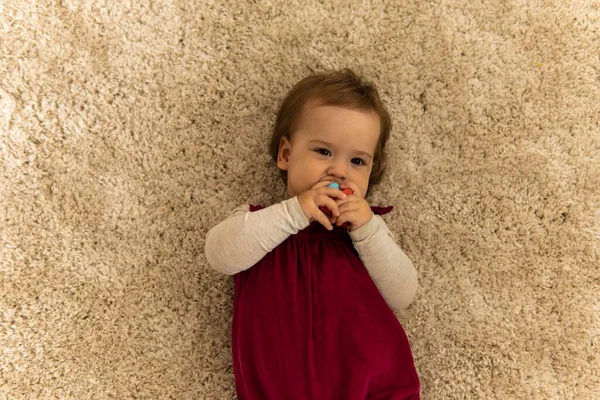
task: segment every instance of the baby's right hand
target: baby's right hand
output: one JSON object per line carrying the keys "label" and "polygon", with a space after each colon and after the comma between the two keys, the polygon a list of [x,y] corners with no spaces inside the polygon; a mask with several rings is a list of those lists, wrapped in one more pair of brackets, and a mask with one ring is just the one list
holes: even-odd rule
{"label": "baby's right hand", "polygon": [[298,200],[305,215],[309,220],[310,222],[317,221],[323,225],[326,229],[330,230],[334,229],[329,219],[324,212],[319,209],[320,206],[324,206],[331,210],[332,214],[336,217],[340,215],[336,199],[344,200],[346,198],[346,194],[339,189],[327,187],[327,185],[331,183],[330,181],[323,181],[317,183],[310,189],[298,195]]}

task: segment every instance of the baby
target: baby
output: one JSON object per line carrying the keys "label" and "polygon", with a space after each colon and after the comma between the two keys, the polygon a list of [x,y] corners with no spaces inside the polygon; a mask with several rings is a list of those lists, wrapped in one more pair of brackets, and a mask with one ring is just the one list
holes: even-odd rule
{"label": "baby", "polygon": [[[240,400],[253,399],[420,399],[420,385],[407,337],[393,311],[405,308],[413,301],[417,286],[417,273],[412,263],[399,247],[381,216],[393,208],[373,207],[365,200],[369,187],[379,182],[385,169],[384,149],[391,132],[391,119],[374,86],[346,68],[332,73],[311,75],[298,82],[285,97],[277,116],[270,147],[271,154],[287,187],[287,199],[268,207],[245,205],[236,208],[227,219],[210,229],[206,238],[205,253],[211,268],[234,277],[235,285],[232,336],[233,363],[237,395]],[[349,188],[352,194],[342,193]]]}

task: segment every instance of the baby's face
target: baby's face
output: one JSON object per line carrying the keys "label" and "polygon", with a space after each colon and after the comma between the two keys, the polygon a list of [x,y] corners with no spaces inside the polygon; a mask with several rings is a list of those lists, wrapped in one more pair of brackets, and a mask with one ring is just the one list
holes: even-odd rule
{"label": "baby's face", "polygon": [[287,172],[288,197],[294,197],[309,189],[318,182],[326,180],[334,181],[340,184],[350,181],[357,185],[363,198],[366,194],[380,132],[380,119],[375,113],[329,105],[324,106],[310,101],[305,107],[290,142],[286,137],[281,140],[277,165]]}

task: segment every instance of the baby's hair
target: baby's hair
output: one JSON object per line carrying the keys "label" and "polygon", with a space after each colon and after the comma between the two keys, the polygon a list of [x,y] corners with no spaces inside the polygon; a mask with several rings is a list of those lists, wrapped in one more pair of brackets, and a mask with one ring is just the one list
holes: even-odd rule
{"label": "baby's hair", "polygon": [[[378,93],[376,86],[347,68],[342,70],[311,75],[304,78],[300,81],[288,92],[283,101],[277,115],[270,144],[270,152],[273,159],[277,163],[280,141],[282,137],[288,137],[290,141],[304,107],[309,100],[318,100],[320,105],[335,105],[357,110],[374,112],[379,116],[381,129],[374,157],[372,170],[369,179],[369,186],[375,185],[380,182],[386,167],[386,161],[385,146],[390,136],[392,125],[390,116]],[[287,184],[287,171],[280,170],[281,178]]]}

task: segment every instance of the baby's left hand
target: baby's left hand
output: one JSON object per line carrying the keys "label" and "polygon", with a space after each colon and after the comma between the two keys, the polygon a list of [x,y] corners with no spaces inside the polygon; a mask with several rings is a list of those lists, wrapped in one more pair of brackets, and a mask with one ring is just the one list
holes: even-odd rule
{"label": "baby's left hand", "polygon": [[364,198],[355,184],[351,182],[347,182],[340,186],[340,191],[346,188],[350,188],[354,192],[352,195],[348,195],[345,200],[337,200],[336,202],[339,208],[340,214],[338,217],[332,216],[330,220],[334,225],[341,226],[347,222],[350,224],[349,230],[353,231],[359,228],[371,220],[373,213],[370,206]]}

